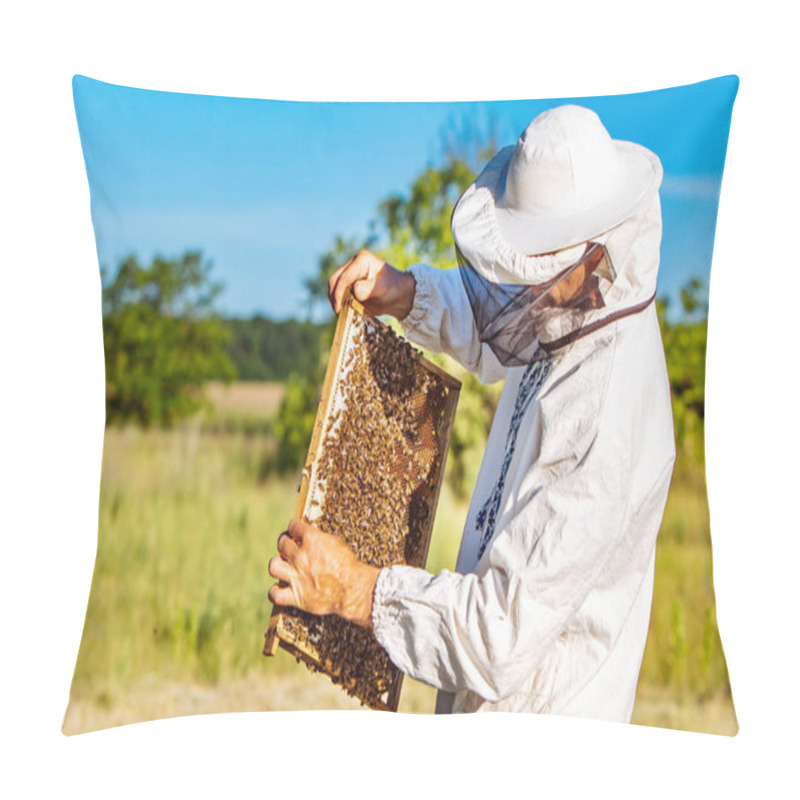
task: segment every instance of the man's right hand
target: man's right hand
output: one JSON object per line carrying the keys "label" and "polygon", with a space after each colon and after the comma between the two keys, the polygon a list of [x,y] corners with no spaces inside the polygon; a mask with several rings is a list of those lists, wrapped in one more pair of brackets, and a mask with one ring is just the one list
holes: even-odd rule
{"label": "man's right hand", "polygon": [[367,250],[362,250],[337,270],[330,279],[328,285],[329,299],[335,313],[339,314],[348,290],[352,286],[354,297],[374,316],[389,314],[401,321],[410,311],[413,304],[416,284],[412,275],[396,269]]}

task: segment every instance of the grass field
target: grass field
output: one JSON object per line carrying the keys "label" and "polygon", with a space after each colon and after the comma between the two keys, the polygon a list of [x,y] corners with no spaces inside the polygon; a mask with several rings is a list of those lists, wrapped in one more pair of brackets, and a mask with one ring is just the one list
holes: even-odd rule
{"label": "grass field", "polygon": [[[321,676],[311,675],[284,652],[269,660],[261,655],[263,632],[269,615],[267,561],[295,506],[297,476],[278,478],[268,470],[274,450],[269,423],[281,399],[280,387],[267,384],[210,387],[219,414],[201,424],[198,420],[171,431],[108,428],[105,433],[99,515],[99,547],[83,635],[63,730],[69,734],[140,721],[187,714],[299,708],[359,708],[358,704]],[[707,507],[703,476],[682,470],[671,492],[659,542],[653,615],[633,722],[732,735],[737,728],[715,617]],[[429,569],[453,568],[467,505],[443,487],[429,558]],[[399,708],[406,712],[432,712],[435,694],[429,687],[406,679]]]}

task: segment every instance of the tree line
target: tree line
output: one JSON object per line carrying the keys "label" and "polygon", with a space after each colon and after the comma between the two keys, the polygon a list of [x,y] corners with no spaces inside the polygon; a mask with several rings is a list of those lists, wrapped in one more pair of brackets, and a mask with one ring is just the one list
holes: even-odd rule
{"label": "tree line", "polygon": [[106,371],[106,415],[108,424],[132,421],[144,426],[169,425],[196,412],[203,404],[202,387],[208,380],[256,380],[286,382],[294,373],[311,374],[320,360],[325,326],[295,319],[276,321],[259,314],[247,319],[222,317],[214,312],[212,303],[222,288],[210,280],[211,265],[197,252],[188,252],[176,259],[155,258],[145,267],[132,255],[122,261],[111,279],[103,272],[102,304]]}
{"label": "tree line", "polygon": [[223,318],[222,323],[230,332],[227,352],[240,380],[252,380],[284,382],[294,373],[308,374],[320,360],[324,325],[292,318],[284,321],[275,321],[263,315],[256,315],[250,318]]}

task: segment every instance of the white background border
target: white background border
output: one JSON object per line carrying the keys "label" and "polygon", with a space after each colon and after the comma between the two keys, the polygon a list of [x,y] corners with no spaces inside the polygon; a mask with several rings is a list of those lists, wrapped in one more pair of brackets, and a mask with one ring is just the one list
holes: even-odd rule
{"label": "white background border", "polygon": [[[281,793],[335,797],[338,789],[389,794],[580,796],[779,795],[796,791],[797,645],[794,580],[798,555],[796,379],[796,220],[797,144],[794,25],[773,1],[750,4],[747,18],[732,4],[678,0],[656,6],[643,2],[437,4],[412,0],[401,3],[216,3],[207,10],[200,3],[136,2],[29,3],[4,6],[0,28],[3,90],[2,157],[2,423],[1,581],[3,626],[2,695],[6,739],[0,785],[20,797],[75,790],[83,797],[258,795]],[[469,100],[613,94],[669,87],[736,72],[742,80],[734,111],[712,269],[707,398],[708,475],[719,623],[741,730],[735,738],[530,716],[424,717],[322,712],[225,715],[168,720],[68,738],[59,733],[82,628],[95,554],[103,420],[103,363],[99,280],[86,181],[69,84],[74,73],[135,87],[236,96],[316,100]]]}

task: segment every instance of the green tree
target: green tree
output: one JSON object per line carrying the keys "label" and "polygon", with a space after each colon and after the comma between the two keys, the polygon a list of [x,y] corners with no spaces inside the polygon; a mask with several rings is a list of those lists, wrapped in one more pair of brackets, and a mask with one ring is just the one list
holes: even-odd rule
{"label": "green tree", "polygon": [[407,195],[394,194],[386,198],[379,206],[377,223],[373,225],[386,233],[385,243],[376,253],[397,268],[404,269],[416,262],[423,262],[437,266],[452,266],[455,262],[455,252],[450,229],[450,221],[452,210],[460,195],[475,179],[476,169],[463,158],[450,155],[443,166],[426,168],[412,183]]}
{"label": "green tree", "polygon": [[665,298],[658,301],[658,309],[671,391],[676,442],[679,452],[701,467],[704,460],[704,408],[705,368],[707,337],[708,285],[694,276],[680,290],[681,316],[675,321],[669,321],[669,301]]}
{"label": "green tree", "polygon": [[237,374],[225,349],[230,335],[211,307],[222,286],[209,282],[210,264],[202,262],[200,253],[188,252],[178,259],[154,258],[149,267],[142,266],[133,255],[120,262],[113,279],[101,270],[103,320],[106,373],[106,424],[133,421],[145,426],[169,425],[194,412],[204,404],[202,385],[209,379],[232,380]]}

